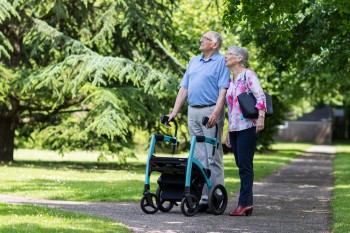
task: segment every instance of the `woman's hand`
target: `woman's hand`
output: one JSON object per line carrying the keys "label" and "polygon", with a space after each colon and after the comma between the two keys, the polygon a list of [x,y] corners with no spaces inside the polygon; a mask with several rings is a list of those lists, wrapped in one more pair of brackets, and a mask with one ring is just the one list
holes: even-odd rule
{"label": "woman's hand", "polygon": [[259,115],[256,125],[256,132],[258,133],[264,129],[264,121],[265,117],[261,115]]}
{"label": "woman's hand", "polygon": [[225,143],[226,141],[226,146],[229,148],[231,148],[230,138],[229,137],[229,133],[227,133]]}

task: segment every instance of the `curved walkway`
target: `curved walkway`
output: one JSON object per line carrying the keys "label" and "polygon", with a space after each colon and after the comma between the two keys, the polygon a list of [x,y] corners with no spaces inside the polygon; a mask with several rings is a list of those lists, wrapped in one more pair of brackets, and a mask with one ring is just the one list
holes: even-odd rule
{"label": "curved walkway", "polygon": [[140,208],[139,203],[79,202],[46,200],[33,198],[18,197],[0,194],[0,202],[20,204],[33,204],[103,216],[111,218],[126,225],[135,232],[165,233],[182,232],[263,232],[331,232],[331,217],[330,202],[332,194],[333,178],[332,162],[335,152],[335,148],[331,146],[313,146],[305,155],[294,160],[288,165],[281,168],[277,172],[262,180],[254,183],[254,199],[255,203],[253,215],[249,217],[230,217],[227,213],[234,208],[236,201],[236,194],[229,201],[229,205],[224,214],[219,216],[203,213],[199,213],[192,217],[185,217],[179,207],[175,207],[168,213],[157,212],[153,215],[144,214]]}

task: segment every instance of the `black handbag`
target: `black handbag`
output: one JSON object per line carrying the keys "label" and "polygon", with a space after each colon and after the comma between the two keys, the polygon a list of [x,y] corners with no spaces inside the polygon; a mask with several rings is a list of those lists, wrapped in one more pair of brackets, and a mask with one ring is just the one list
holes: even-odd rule
{"label": "black handbag", "polygon": [[[256,103],[256,99],[252,93],[244,92],[237,96],[238,100],[242,113],[245,118],[257,119],[259,115],[259,110],[255,107]],[[273,110],[272,99],[270,95],[266,93],[264,93],[266,98],[266,107],[267,111],[265,114],[266,118],[267,117],[271,116],[273,114]],[[244,72],[244,80],[246,83],[246,75]]]}

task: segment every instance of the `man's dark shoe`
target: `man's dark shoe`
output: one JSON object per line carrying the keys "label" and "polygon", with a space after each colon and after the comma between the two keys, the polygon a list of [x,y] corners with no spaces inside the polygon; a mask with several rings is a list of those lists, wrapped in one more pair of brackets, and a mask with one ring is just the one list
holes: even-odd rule
{"label": "man's dark shoe", "polygon": [[207,211],[209,207],[208,208],[208,204],[200,204],[198,210],[198,212],[203,213]]}

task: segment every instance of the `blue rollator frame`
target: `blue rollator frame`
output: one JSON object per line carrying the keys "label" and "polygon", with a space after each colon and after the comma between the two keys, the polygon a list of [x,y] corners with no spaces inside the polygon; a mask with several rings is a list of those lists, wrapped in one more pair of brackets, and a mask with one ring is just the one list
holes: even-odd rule
{"label": "blue rollator frame", "polygon": [[[181,202],[181,210],[184,215],[189,216],[195,215],[198,211],[199,205],[199,201],[201,197],[204,184],[206,184],[209,190],[208,201],[209,210],[216,215],[222,214],[226,208],[228,199],[226,190],[224,186],[219,184],[213,188],[210,179],[210,169],[206,169],[195,157],[195,148],[197,143],[208,143],[213,145],[213,157],[215,154],[215,150],[218,145],[217,138],[212,138],[201,136],[191,136],[191,146],[188,158],[170,157],[159,157],[154,155],[155,146],[157,142],[166,142],[171,143],[174,155],[175,150],[178,145],[178,141],[176,136],[177,132],[177,123],[173,121],[175,125],[175,135],[171,136],[156,134],[152,135],[147,159],[145,180],[143,196],[141,200],[141,209],[148,214],[153,214],[160,210],[163,212],[168,212],[179,202]],[[150,192],[150,176],[153,171],[157,171],[161,174],[157,181],[158,187],[155,194]],[[167,117],[165,122],[162,116],[162,123],[167,123]]]}

